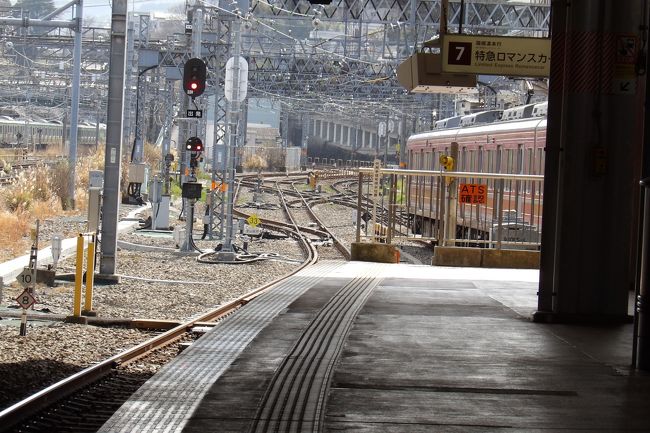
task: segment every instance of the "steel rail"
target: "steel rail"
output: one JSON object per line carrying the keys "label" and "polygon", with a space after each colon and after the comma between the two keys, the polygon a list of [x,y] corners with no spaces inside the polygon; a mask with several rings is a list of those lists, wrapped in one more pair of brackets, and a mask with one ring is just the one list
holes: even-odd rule
{"label": "steel rail", "polygon": [[[7,408],[0,412],[0,432],[5,431],[31,415],[64,398],[77,390],[106,376],[116,368],[134,361],[157,349],[161,348],[175,341],[190,330],[196,323],[214,321],[236,310],[264,292],[308,266],[316,263],[318,256],[316,249],[306,240],[302,238],[302,244],[309,257],[300,266],[287,274],[255,289],[228,303],[223,305],[187,322],[173,328],[134,347],[124,351],[58,382]],[[268,226],[277,229],[274,224],[265,224]]]}
{"label": "steel rail", "polygon": [[[307,211],[310,215],[319,225],[323,229],[327,231],[328,235],[332,238],[334,245],[339,251],[347,260],[351,260],[351,253],[342,243],[322,222],[313,211],[302,193],[299,192],[294,183],[292,183],[292,186],[296,192],[300,195],[301,200],[302,200]],[[330,200],[323,198],[325,203]]]}

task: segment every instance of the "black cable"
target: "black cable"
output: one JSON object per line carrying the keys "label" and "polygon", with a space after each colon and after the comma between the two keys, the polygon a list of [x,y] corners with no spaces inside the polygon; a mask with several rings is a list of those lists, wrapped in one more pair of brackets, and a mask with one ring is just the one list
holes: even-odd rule
{"label": "black cable", "polygon": [[[209,230],[209,223],[207,224],[204,223],[203,226],[203,233],[201,239],[203,240],[207,237]],[[205,210],[205,215],[208,216],[209,214],[209,206],[206,205]]]}
{"label": "black cable", "polygon": [[193,228],[194,208],[194,204],[190,204],[188,212],[189,224],[189,233],[188,233],[190,245],[197,251],[201,254],[205,253],[204,252],[198,248],[194,241],[193,236]]}

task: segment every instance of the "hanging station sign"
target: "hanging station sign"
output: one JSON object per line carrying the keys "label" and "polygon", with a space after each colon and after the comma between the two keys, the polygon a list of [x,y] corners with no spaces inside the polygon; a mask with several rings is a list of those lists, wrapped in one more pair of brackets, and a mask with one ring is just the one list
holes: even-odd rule
{"label": "hanging station sign", "polygon": [[551,49],[551,40],[547,38],[532,38],[444,34],[442,40],[442,70],[446,73],[461,73],[487,75],[533,77],[548,77],[550,73]]}

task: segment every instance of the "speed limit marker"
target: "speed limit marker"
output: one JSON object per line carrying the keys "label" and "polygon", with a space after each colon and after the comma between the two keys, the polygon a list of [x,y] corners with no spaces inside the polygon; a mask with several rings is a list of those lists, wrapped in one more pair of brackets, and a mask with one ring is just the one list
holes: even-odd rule
{"label": "speed limit marker", "polygon": [[260,219],[259,218],[256,214],[252,214],[247,218],[247,222],[250,226],[255,227],[261,223]]}
{"label": "speed limit marker", "polygon": [[36,300],[32,294],[26,289],[16,298],[15,299],[22,308],[26,310],[36,303]]}
{"label": "speed limit marker", "polygon": [[17,281],[24,287],[32,287],[35,282],[32,274],[32,270],[28,267],[25,267],[23,271],[16,277]]}

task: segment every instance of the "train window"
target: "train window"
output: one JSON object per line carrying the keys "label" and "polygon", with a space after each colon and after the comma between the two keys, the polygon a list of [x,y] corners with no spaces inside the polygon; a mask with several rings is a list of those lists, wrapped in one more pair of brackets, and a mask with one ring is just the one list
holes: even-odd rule
{"label": "train window", "polygon": [[523,172],[523,144],[518,144],[517,157],[517,173],[522,174]]}

